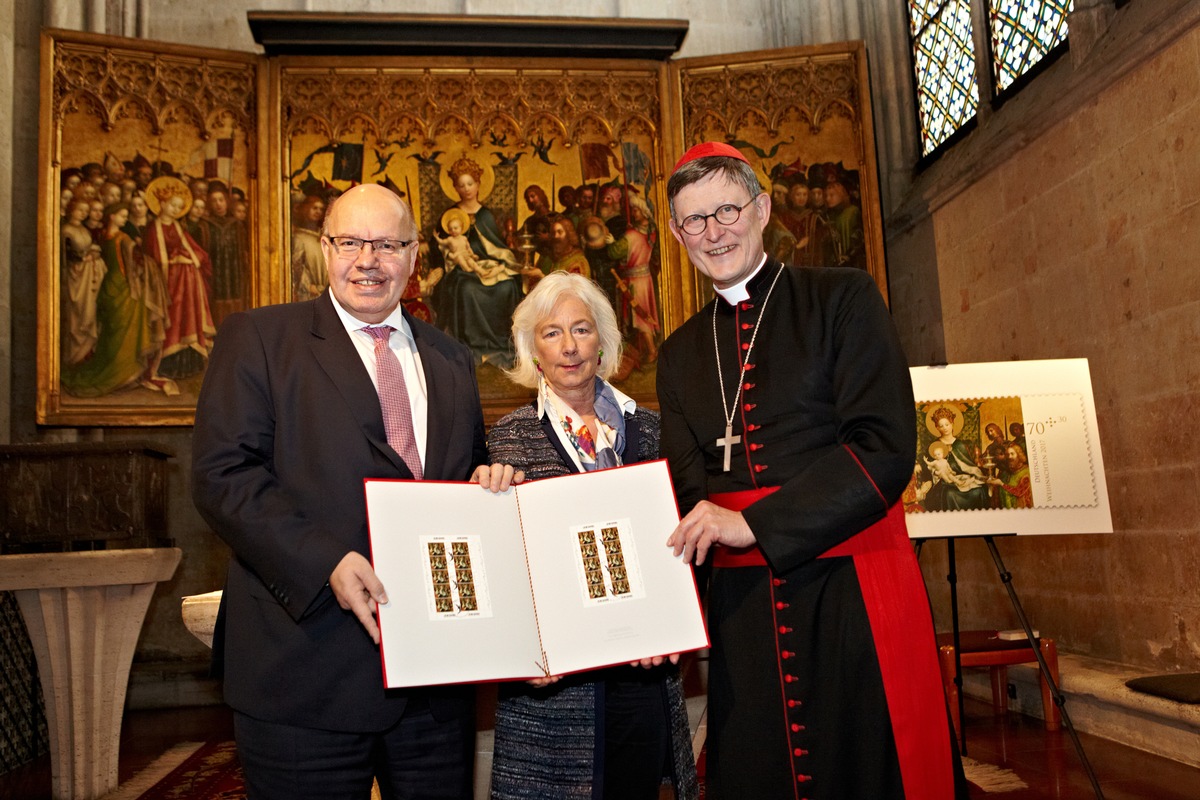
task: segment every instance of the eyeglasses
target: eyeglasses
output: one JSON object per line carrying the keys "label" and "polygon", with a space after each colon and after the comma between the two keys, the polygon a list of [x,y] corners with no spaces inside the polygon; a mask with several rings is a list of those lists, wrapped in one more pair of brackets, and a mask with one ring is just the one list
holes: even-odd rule
{"label": "eyeglasses", "polygon": [[685,217],[678,225],[686,234],[695,235],[702,234],[706,230],[708,218],[714,218],[720,225],[727,226],[735,224],[739,219],[742,211],[754,202],[756,198],[752,198],[741,206],[726,204],[719,207],[712,214],[696,214]]}
{"label": "eyeglasses", "polygon": [[360,238],[344,236],[327,236],[326,238],[341,255],[349,256],[358,254],[365,245],[370,244],[376,257],[385,258],[392,258],[396,257],[415,240],[376,239],[372,240],[365,240]]}

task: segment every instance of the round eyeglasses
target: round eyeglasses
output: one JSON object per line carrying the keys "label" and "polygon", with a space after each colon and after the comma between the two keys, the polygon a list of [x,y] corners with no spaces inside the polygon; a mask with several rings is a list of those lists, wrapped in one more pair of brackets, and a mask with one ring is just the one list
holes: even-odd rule
{"label": "round eyeglasses", "polygon": [[363,246],[369,244],[377,257],[384,258],[390,258],[398,256],[403,250],[413,243],[413,240],[378,239],[366,240],[360,238],[344,236],[326,236],[327,239],[341,255],[349,256],[356,255],[362,250]]}
{"label": "round eyeglasses", "polygon": [[677,226],[689,235],[697,235],[706,231],[708,218],[714,218],[720,225],[729,226],[734,224],[739,220],[741,212],[747,207],[753,203],[756,198],[752,198],[741,206],[726,204],[719,207],[711,214],[695,214],[685,217]]}

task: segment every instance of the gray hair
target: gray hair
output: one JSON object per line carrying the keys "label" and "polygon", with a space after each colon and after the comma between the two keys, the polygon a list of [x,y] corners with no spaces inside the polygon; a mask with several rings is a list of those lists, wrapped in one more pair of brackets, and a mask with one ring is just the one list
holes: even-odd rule
{"label": "gray hair", "polygon": [[688,162],[673,173],[668,181],[667,190],[671,216],[675,217],[674,197],[687,186],[700,181],[715,173],[721,174],[730,182],[745,188],[752,199],[762,193],[763,189],[757,175],[752,167],[744,161],[726,156],[705,156]]}
{"label": "gray hair", "polygon": [[553,311],[561,300],[573,297],[583,302],[596,325],[603,357],[597,373],[603,380],[612,375],[620,361],[622,342],[620,330],[614,310],[607,296],[595,282],[578,274],[562,271],[555,271],[542,278],[514,310],[512,321],[512,335],[516,352],[516,364],[506,375],[517,384],[534,388],[538,383],[538,371],[534,361],[534,338],[536,329]]}

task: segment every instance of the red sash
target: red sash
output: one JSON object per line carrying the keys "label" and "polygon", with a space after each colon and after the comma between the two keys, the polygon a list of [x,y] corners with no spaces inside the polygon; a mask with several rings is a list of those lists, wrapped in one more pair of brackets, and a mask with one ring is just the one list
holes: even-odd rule
{"label": "red sash", "polygon": [[[937,655],[937,648],[924,583],[909,540],[901,502],[892,505],[884,518],[819,556],[824,558],[849,556],[853,558],[877,653],[894,734],[906,798],[933,800],[954,798],[951,742]],[[729,548],[717,545],[712,563],[716,568],[769,567],[759,547]],[[779,487],[765,487],[760,489],[709,495],[710,502],[739,512]]]}
{"label": "red sash", "polygon": [[[857,556],[872,552],[895,550],[912,551],[903,520],[903,508],[896,504],[889,512],[888,516],[840,544],[821,554],[818,558]],[[732,548],[718,545],[714,550],[713,567],[733,567],[768,566],[760,547]],[[763,487],[758,489],[709,495],[708,499],[716,505],[735,511],[741,511],[760,499],[777,491],[779,487]],[[896,537],[895,522],[899,522],[901,537]],[[899,519],[891,519],[895,513]]]}

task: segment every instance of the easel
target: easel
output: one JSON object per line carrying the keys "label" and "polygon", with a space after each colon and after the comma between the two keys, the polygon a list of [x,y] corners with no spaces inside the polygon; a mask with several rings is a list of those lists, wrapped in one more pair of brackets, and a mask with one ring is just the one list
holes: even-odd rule
{"label": "easel", "polygon": [[[1035,657],[1042,675],[1061,714],[1062,721],[1072,740],[1076,751],[1088,776],[1097,800],[1104,800],[1103,792],[1065,706],[1066,700],[1052,676],[1041,650],[1036,643],[1032,627],[1012,583],[1012,575],[1005,567],[995,542],[995,535],[982,535],[987,546]],[[960,631],[958,609],[955,537],[945,537],[947,542],[948,568],[947,580],[950,588],[952,631],[955,653],[955,684],[958,688],[959,718],[964,721],[959,727],[959,745],[962,754],[966,755],[964,700],[962,675]],[[918,559],[925,539],[916,539],[915,548]]]}

